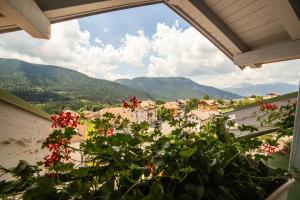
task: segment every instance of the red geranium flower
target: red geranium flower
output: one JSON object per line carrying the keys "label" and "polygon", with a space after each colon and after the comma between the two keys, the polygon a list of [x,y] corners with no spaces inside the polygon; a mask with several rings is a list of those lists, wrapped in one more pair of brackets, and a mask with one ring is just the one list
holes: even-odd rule
{"label": "red geranium flower", "polygon": [[113,127],[108,129],[106,134],[109,136],[111,136],[115,135],[115,128]]}
{"label": "red geranium flower", "polygon": [[130,107],[128,103],[124,100],[123,103],[123,107],[125,108],[129,108]]}
{"label": "red geranium flower", "polygon": [[261,105],[261,109],[264,110],[271,110],[272,111],[277,109],[278,108],[277,105],[268,103],[264,103]]}
{"label": "red geranium flower", "polygon": [[45,162],[44,163],[45,168],[53,166],[58,163],[64,160],[67,161],[71,158],[69,154],[71,153],[71,151],[66,145],[70,144],[70,141],[65,139],[62,139],[57,142],[52,144],[48,144],[47,147],[51,154],[44,157]]}
{"label": "red geranium flower", "polygon": [[275,154],[275,152],[277,148],[278,147],[272,146],[269,144],[263,144],[263,151],[268,155],[272,155],[274,152]]}
{"label": "red geranium flower", "polygon": [[79,120],[80,116],[76,113],[72,113],[68,111],[69,112],[62,112],[57,115],[53,115],[49,118],[52,120],[53,124],[52,123],[52,128],[64,128],[68,127],[77,128],[80,123],[79,124]]}
{"label": "red geranium flower", "polygon": [[296,100],[292,103],[295,107],[297,104],[297,100]]}
{"label": "red geranium flower", "polygon": [[125,99],[123,102],[123,107],[126,108],[132,108],[130,109],[134,110],[139,107],[142,102],[143,101],[139,100],[136,96],[129,96],[131,97],[127,97],[129,98],[129,102],[128,103]]}

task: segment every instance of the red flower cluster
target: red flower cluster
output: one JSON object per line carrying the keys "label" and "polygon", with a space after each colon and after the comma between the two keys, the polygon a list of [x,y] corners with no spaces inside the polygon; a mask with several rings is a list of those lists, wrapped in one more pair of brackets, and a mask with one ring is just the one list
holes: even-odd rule
{"label": "red flower cluster", "polygon": [[271,110],[272,111],[277,109],[278,108],[277,105],[274,104],[264,103],[261,105],[261,109],[264,110]]}
{"label": "red flower cluster", "polygon": [[125,108],[129,108],[133,110],[139,107],[142,101],[136,98],[138,97],[135,96],[131,96],[129,97],[129,101],[128,103],[125,99],[123,102],[123,107]]}
{"label": "red flower cluster", "polygon": [[106,135],[111,136],[115,135],[115,128],[113,127],[111,128],[109,128],[106,133]]}
{"label": "red flower cluster", "polygon": [[[51,154],[44,157],[45,161],[44,166],[46,167],[50,167],[64,160],[67,161],[71,158],[70,155],[71,151],[66,145],[70,144],[70,141],[66,140],[60,140],[56,143],[52,144],[48,144],[47,147],[50,150],[48,151],[52,151]],[[65,146],[65,148],[62,147]]]}
{"label": "red flower cluster", "polygon": [[269,144],[263,144],[263,150],[267,155],[271,155],[277,152],[278,153],[284,156],[285,155],[289,153],[289,151],[287,147],[281,148],[280,150],[280,148],[276,146],[272,146]]}
{"label": "red flower cluster", "polygon": [[276,152],[277,147],[273,146],[272,146],[269,144],[263,144],[263,150],[267,155],[271,155]]}
{"label": "red flower cluster", "polygon": [[60,115],[54,115],[50,117],[53,123],[52,126],[52,128],[64,128],[68,127],[77,128],[80,123],[79,124],[79,120],[80,116],[78,114],[74,113],[72,113],[68,111],[69,112],[62,112],[58,114]]}

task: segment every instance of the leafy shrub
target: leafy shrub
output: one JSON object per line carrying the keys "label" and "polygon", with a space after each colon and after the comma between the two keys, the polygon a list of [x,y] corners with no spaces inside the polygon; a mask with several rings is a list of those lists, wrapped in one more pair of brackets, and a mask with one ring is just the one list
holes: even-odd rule
{"label": "leafy shrub", "polygon": [[[160,116],[174,128],[170,134],[164,136],[159,129],[149,130],[149,126],[146,122],[129,124],[126,119],[117,125],[114,123],[115,115],[107,113],[102,118],[93,121],[93,130],[89,132],[88,139],[83,142],[78,150],[69,145],[70,139],[77,134],[76,130],[78,117],[68,113],[62,113],[58,116],[53,117],[56,128],[42,146],[50,150],[51,155],[45,157],[45,161],[33,166],[22,160],[17,167],[10,169],[1,168],[2,172],[12,174],[16,179],[0,182],[0,191],[3,197],[16,196],[26,199],[142,199],[163,199],[180,199],[184,200],[195,199],[243,199],[247,200],[264,199],[287,180],[288,176],[284,170],[268,168],[262,161],[262,157],[254,157],[246,152],[257,147],[257,145],[247,145],[237,140],[228,130],[228,119],[223,116],[217,116],[205,126],[201,132],[193,132],[192,128],[196,125],[188,122],[184,119],[175,119],[170,115],[166,114]],[[84,157],[83,163],[73,161],[69,156],[69,150],[80,152]],[[129,108],[134,110],[139,102],[135,100],[125,104]]]}

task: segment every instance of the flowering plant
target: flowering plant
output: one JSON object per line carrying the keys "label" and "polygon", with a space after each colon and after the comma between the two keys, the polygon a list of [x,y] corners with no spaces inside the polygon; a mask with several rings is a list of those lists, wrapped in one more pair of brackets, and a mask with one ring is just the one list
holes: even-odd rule
{"label": "flowering plant", "polygon": [[275,154],[285,156],[289,156],[290,147],[290,143],[292,138],[293,133],[293,129],[295,118],[297,102],[293,100],[293,102],[289,101],[288,103],[283,105],[279,106],[275,104],[267,103],[262,103],[259,111],[254,113],[253,116],[257,118],[257,120],[261,127],[267,127],[275,131],[268,136],[264,136],[262,140],[260,140],[264,143],[260,146],[260,150],[267,156],[271,157]]}
{"label": "flowering plant", "polygon": [[123,101],[123,107],[125,108],[129,108],[133,111],[139,107],[141,103],[141,99],[140,101],[136,96],[131,96],[127,99],[129,99],[129,102],[126,100]]}
{"label": "flowering plant", "polygon": [[[11,169],[1,168],[2,172],[11,174],[17,179],[0,182],[0,191],[3,197],[19,196],[25,199],[141,199],[241,199],[249,200],[264,198],[287,180],[286,171],[270,169],[259,160],[255,160],[249,155],[244,154],[245,148],[229,131],[226,116],[217,116],[205,126],[201,132],[192,131],[195,124],[191,124],[185,119],[175,119],[167,112],[161,115],[161,119],[170,124],[173,128],[169,134],[162,134],[159,128],[149,129],[149,124],[143,122],[130,124],[125,120],[117,125],[113,123],[115,116],[109,113],[105,114],[100,118],[91,122],[88,137],[78,149],[70,146],[70,139],[77,134],[76,128],[79,118],[69,114],[63,113],[53,118],[56,128],[42,145],[50,150],[51,155],[45,157],[45,161],[37,166],[33,166],[23,161],[15,168]],[[124,107],[134,110],[139,106],[140,102],[137,98],[130,98],[130,103],[124,103]],[[70,152],[71,151],[79,152],[84,158],[76,167]],[[41,172],[46,169],[46,173]]]}

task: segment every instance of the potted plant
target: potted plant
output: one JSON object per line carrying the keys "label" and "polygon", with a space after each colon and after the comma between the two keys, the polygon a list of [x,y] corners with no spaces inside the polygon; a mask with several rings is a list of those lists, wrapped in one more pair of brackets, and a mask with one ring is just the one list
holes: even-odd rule
{"label": "potted plant", "polygon": [[[125,119],[115,125],[114,114],[105,113],[102,117],[91,122],[93,127],[88,134],[88,138],[81,145],[78,150],[70,145],[71,138],[77,134],[76,129],[79,123],[79,117],[69,112],[63,112],[58,115],[52,117],[54,131],[42,145],[50,150],[44,161],[32,166],[21,160],[18,166],[11,169],[1,168],[2,173],[11,173],[15,179],[0,182],[0,192],[3,198],[11,197],[27,199],[155,199],[181,199],[185,200],[192,199],[265,199],[273,192],[287,182],[290,177],[286,170],[269,168],[263,161],[264,155],[252,155],[246,153],[257,147],[253,140],[240,142],[228,131],[228,119],[223,116],[217,116],[204,126],[200,132],[193,131],[194,124],[190,123],[185,119],[174,119],[170,112],[164,112],[161,118],[170,124],[173,128],[170,134],[164,134],[158,129],[149,132],[149,126],[146,122],[132,123]],[[139,106],[140,101],[133,97],[129,102],[124,102],[124,107],[134,110]],[[84,160],[76,161],[70,156],[73,151],[83,154]]]}

